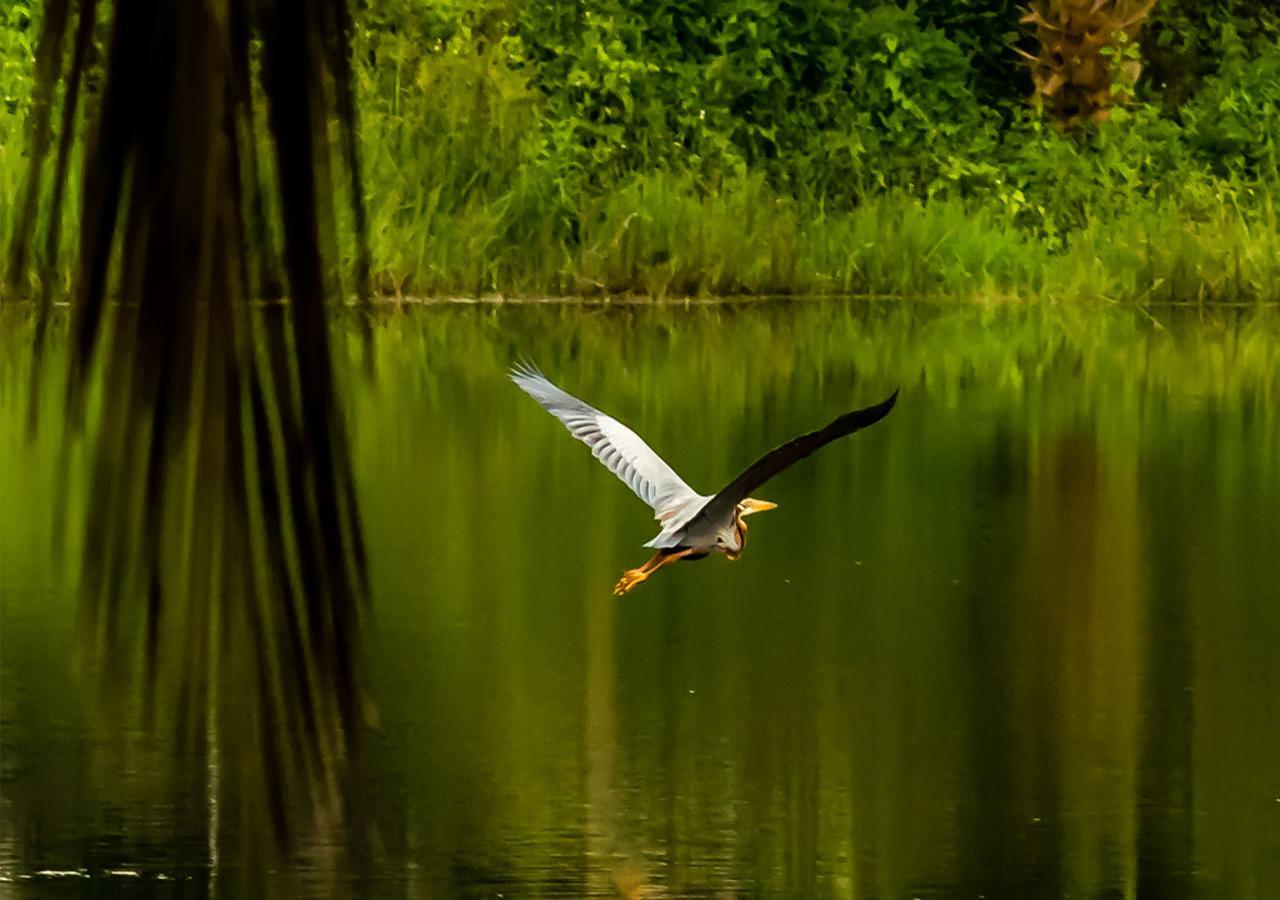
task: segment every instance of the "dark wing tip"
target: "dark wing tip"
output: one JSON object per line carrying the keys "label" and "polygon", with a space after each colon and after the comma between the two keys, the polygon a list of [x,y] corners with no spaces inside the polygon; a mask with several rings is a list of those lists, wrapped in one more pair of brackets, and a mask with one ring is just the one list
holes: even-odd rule
{"label": "dark wing tip", "polygon": [[875,405],[852,411],[841,418],[848,426],[852,426],[852,430],[858,430],[868,427],[888,415],[896,404],[900,389],[896,388],[886,399]]}

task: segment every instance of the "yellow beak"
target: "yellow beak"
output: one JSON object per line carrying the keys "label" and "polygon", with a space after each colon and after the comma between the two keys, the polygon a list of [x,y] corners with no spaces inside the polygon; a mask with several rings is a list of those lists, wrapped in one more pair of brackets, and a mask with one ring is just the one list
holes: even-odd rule
{"label": "yellow beak", "polygon": [[741,503],[742,509],[741,515],[745,516],[760,512],[768,511],[777,508],[777,504],[767,501],[759,500],[752,498],[748,498]]}

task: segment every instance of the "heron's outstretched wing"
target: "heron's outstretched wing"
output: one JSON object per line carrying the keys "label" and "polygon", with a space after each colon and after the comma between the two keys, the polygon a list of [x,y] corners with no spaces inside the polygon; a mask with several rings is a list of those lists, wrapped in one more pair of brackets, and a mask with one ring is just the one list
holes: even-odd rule
{"label": "heron's outstretched wing", "polygon": [[873,424],[888,414],[895,404],[898,393],[896,389],[887,399],[876,405],[844,414],[821,429],[801,435],[779,446],[762,456],[707,502],[687,523],[690,528],[700,520],[727,517],[735,506],[772,477],[829,443]]}
{"label": "heron's outstretched wing", "polygon": [[667,524],[683,511],[688,513],[690,502],[706,499],[692,490],[635,432],[616,420],[557,387],[531,364],[516,364],[509,372],[511,379],[545,409],[559,419],[574,437],[586,444],[595,456],[654,510],[657,518]]}

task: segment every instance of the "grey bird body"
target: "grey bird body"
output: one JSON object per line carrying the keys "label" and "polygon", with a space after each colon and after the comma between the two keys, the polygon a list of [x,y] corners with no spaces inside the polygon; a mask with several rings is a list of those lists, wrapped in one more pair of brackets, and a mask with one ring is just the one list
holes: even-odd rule
{"label": "grey bird body", "polygon": [[659,552],[646,566],[626,573],[614,593],[624,593],[661,566],[677,558],[696,559],[719,551],[734,560],[744,547],[747,533],[746,516],[774,508],[774,504],[753,499],[747,495],[774,475],[829,442],[867,426],[887,415],[896,401],[897,391],[881,404],[842,415],[822,429],[799,436],[764,455],[714,496],[698,494],[629,427],[556,386],[532,365],[518,364],[509,373],[514,383],[563,423],[572,435],[590,448],[593,455],[653,509],[662,530],[645,545]]}

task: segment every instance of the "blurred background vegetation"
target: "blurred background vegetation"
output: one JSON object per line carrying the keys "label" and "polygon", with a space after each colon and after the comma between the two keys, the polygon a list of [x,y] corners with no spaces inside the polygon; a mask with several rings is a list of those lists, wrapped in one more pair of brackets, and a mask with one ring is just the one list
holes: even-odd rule
{"label": "blurred background vegetation", "polygon": [[[1078,0],[940,0],[813,2],[794,0],[478,0],[357,0],[353,55],[375,288],[385,295],[868,293],[1214,301],[1274,299],[1280,286],[1280,162],[1280,16],[1267,0],[1106,0],[1088,60],[1067,63],[1073,18],[1096,5]],[[23,119],[31,100],[39,0],[14,0],[0,16],[0,226],[10,230],[23,153]]]}

